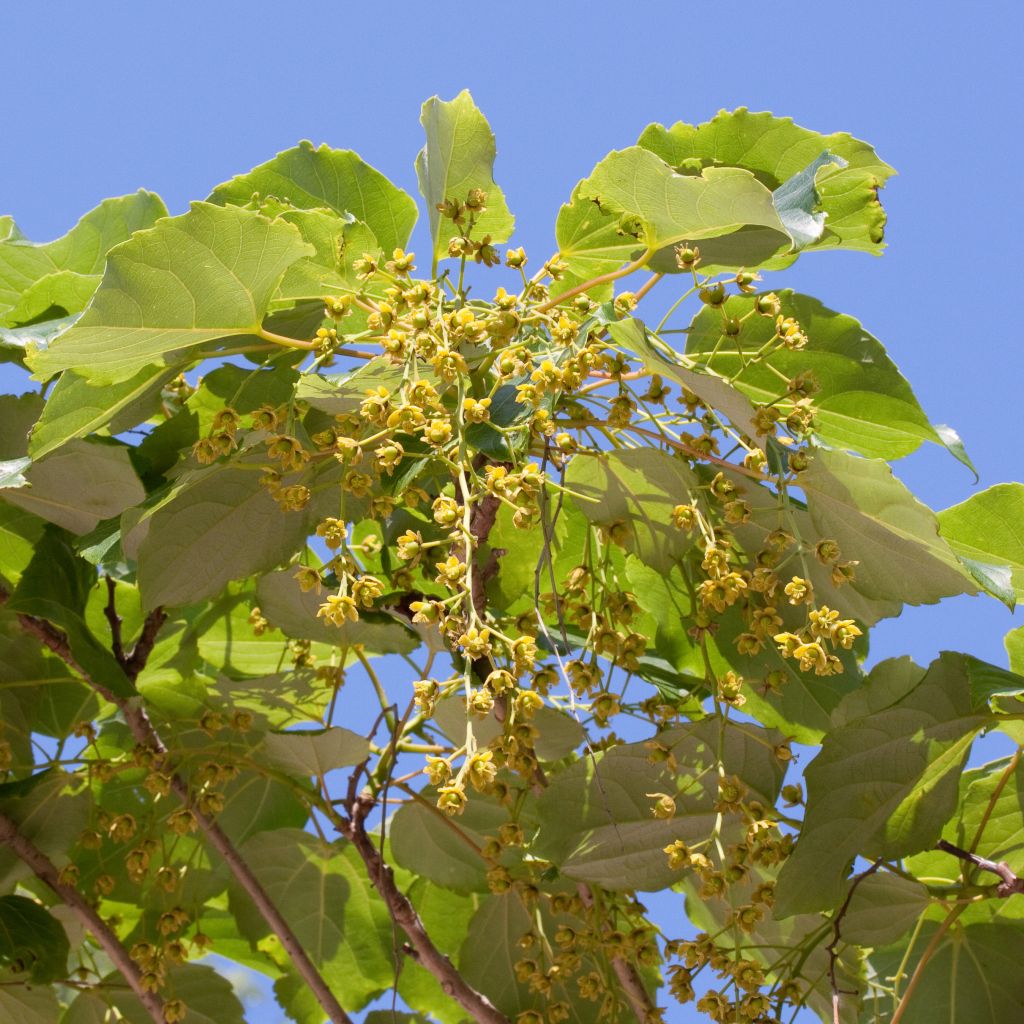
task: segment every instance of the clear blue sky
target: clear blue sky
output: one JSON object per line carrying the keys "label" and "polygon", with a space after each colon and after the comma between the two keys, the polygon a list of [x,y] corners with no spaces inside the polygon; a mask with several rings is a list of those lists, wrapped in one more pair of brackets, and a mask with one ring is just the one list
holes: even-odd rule
{"label": "clear blue sky", "polygon": [[[889,213],[888,252],[881,260],[858,254],[812,254],[770,283],[810,291],[832,307],[856,316],[887,345],[933,420],[956,426],[979,470],[982,486],[1024,476],[1019,402],[1024,366],[1018,326],[1021,144],[1020,71],[1024,8],[1011,2],[876,5],[788,0],[774,4],[654,2],[622,4],[524,0],[430,5],[294,1],[290,4],[136,0],[8,0],[0,14],[4,59],[0,213],[12,213],[28,237],[43,241],[61,234],[102,198],[145,187],[159,192],[174,213],[218,183],[306,137],[355,150],[415,195],[413,159],[422,141],[418,119],[421,100],[470,88],[498,136],[498,178],[519,221],[516,240],[539,260],[553,251],[553,217],[573,185],[610,149],[631,144],[649,121],[704,121],[722,107],[769,109],[819,131],[846,130],[869,141],[900,173],[882,196]],[[1002,663],[1002,635],[1020,621],[989,600],[965,598],[910,612],[876,631],[872,659],[905,652],[926,663],[941,648],[963,649]],[[934,448],[903,461],[896,470],[923,499],[939,509],[969,496],[972,476],[950,457]],[[270,1006],[259,1022],[279,1019]]]}

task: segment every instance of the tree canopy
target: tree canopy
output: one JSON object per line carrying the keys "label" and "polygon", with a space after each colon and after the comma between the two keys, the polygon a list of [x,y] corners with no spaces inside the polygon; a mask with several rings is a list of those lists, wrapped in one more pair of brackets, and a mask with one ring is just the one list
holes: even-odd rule
{"label": "tree canopy", "polygon": [[[242,1024],[245,1010],[211,953],[269,977],[282,1011],[295,1024],[341,1024],[390,991],[400,1011],[372,1010],[366,1021],[508,1024],[657,1023],[691,1000],[709,1021],[791,1022],[801,1011],[837,1024],[1006,1023],[1024,1015],[1024,884],[1012,868],[1024,852],[1024,630],[1008,634],[1009,669],[949,651],[925,667],[894,657],[865,670],[870,627],[910,606],[978,593],[1011,607],[1024,592],[1024,483],[998,483],[945,510],[932,511],[898,479],[891,464],[929,443],[973,469],[955,430],[932,423],[884,346],[855,318],[765,277],[835,248],[880,255],[886,218],[879,196],[893,170],[863,141],[739,108],[701,124],[652,125],[573,186],[554,226],[555,253],[543,261],[510,244],[515,220],[494,177],[495,137],[468,92],[423,104],[424,144],[415,165],[431,240],[425,257],[408,251],[418,203],[353,152],[305,142],[224,183],[176,217],[149,191],[106,200],[57,241],[36,244],[0,218],[0,358],[32,372],[35,389],[0,399],[0,1017],[28,1024]],[[1011,755],[967,768],[974,740],[994,731],[1006,736]],[[654,924],[643,902],[674,900],[674,930]]]}

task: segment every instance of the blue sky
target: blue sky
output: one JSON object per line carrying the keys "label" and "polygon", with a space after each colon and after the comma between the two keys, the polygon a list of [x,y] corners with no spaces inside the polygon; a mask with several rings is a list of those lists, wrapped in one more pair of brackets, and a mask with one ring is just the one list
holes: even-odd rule
{"label": "blue sky", "polygon": [[[539,261],[553,250],[553,217],[573,186],[608,150],[631,144],[649,121],[704,121],[721,108],[769,109],[824,133],[843,129],[869,141],[900,172],[882,196],[890,216],[886,256],[816,253],[769,283],[809,291],[830,306],[856,316],[886,344],[933,419],[957,427],[986,485],[1024,476],[1018,404],[1024,365],[1017,327],[1020,144],[1020,47],[1024,17],[1018,3],[878,5],[787,0],[773,5],[579,2],[449,3],[442,5],[263,2],[10,0],[0,14],[5,63],[0,176],[0,212],[13,214],[27,237],[43,241],[61,234],[102,198],[145,187],[161,193],[172,212],[304,137],[355,150],[415,195],[413,159],[421,143],[418,108],[425,98],[470,88],[498,136],[497,176],[518,219],[517,241]],[[872,659],[905,652],[926,663],[939,649],[962,649],[1003,663],[1002,635],[1024,619],[985,599],[964,598],[909,612],[875,631]],[[899,463],[896,471],[925,501],[940,509],[972,493],[971,474],[934,447]],[[269,1007],[256,1021],[279,1019]],[[426,249],[422,223],[415,242]]]}

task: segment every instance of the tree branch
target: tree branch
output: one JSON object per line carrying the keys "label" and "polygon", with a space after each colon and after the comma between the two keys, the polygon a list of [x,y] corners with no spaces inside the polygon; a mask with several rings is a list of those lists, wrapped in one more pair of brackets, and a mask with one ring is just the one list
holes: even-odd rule
{"label": "tree branch", "polygon": [[111,650],[118,663],[127,671],[125,654],[122,639],[122,621],[116,610],[116,582],[109,576],[104,577],[107,590],[107,602],[104,608],[104,614],[108,621],[111,632]]}
{"label": "tree branch", "polygon": [[[613,970],[640,1024],[659,1019],[657,1008],[651,999],[636,968],[627,959],[614,954],[610,959]],[[580,882],[576,887],[581,900],[588,910],[593,909],[594,901],[592,892],[588,884]]]}
{"label": "tree branch", "polygon": [[1024,879],[1019,878],[1012,870],[1006,862],[995,862],[979,856],[944,840],[940,840],[934,848],[952,855],[983,870],[997,875],[1001,880],[996,889],[997,895],[1004,898],[1016,894],[1024,893]]}
{"label": "tree branch", "polygon": [[[210,844],[222,857],[239,884],[248,894],[259,912],[273,932],[277,935],[299,974],[310,989],[333,1024],[352,1024],[351,1019],[341,1006],[294,933],[229,838],[214,820],[194,806],[186,780],[175,772],[171,777],[171,789],[181,802],[191,811]],[[74,658],[66,636],[43,619],[23,614],[17,616],[23,628],[36,637],[57,655],[91,687],[120,710],[136,742],[160,754],[166,753],[167,749],[147,713],[140,697],[125,699],[115,694],[90,676]],[[126,670],[133,681],[143,669],[166,616],[159,607],[148,614],[141,637],[126,660]]]}
{"label": "tree branch", "polygon": [[7,845],[64,903],[72,909],[84,925],[94,936],[125,980],[155,1024],[164,1024],[163,1005],[159,997],[142,986],[140,970],[117,937],[95,910],[75,888],[61,882],[57,868],[47,856],[26,837],[20,833],[16,822],[0,812],[0,841]]}
{"label": "tree branch", "polygon": [[439,951],[431,939],[411,902],[397,887],[392,869],[385,861],[365,830],[365,819],[375,805],[375,800],[369,793],[363,792],[349,809],[350,818],[339,818],[334,822],[344,836],[351,842],[364,862],[371,882],[383,899],[393,920],[400,926],[407,936],[418,963],[430,971],[440,984],[443,991],[455,1001],[480,1024],[510,1024],[509,1019],[496,1008],[485,996],[474,989],[466,982],[447,956]]}

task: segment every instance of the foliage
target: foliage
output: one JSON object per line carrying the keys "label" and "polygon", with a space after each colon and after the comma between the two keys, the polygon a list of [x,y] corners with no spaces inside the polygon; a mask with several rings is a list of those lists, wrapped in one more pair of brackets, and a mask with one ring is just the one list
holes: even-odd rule
{"label": "foliage", "polygon": [[[418,278],[408,246],[417,204],[355,153],[304,143],[227,182],[174,218],[151,193],[107,200],[57,242],[32,244],[7,220],[0,244],[0,354],[35,374],[37,393],[0,396],[0,1009],[5,1020],[241,1022],[244,1011],[226,981],[200,960],[211,952],[269,976],[284,1014],[297,1024],[339,1023],[394,988],[416,1022],[655,1022],[677,1001],[716,1021],[789,1021],[800,1008],[837,1022],[964,1020],[964,992],[984,990],[969,1019],[1002,1024],[1024,1013],[1019,923],[1023,884],[1008,865],[1024,850],[1020,754],[964,771],[975,738],[993,729],[1022,744],[1024,676],[949,651],[926,668],[895,658],[864,672],[869,627],[911,605],[985,591],[1012,608],[1024,585],[1024,484],[999,484],[937,514],[913,497],[889,465],[930,441],[971,465],[953,430],[932,424],[881,342],[852,317],[761,279],[818,250],[882,251],[881,189],[892,171],[867,144],[843,134],[819,135],[767,113],[723,112],[705,125],[650,126],[576,185],[555,224],[558,252],[535,268],[509,241],[515,221],[494,178],[495,140],[468,93],[423,105],[426,142],[415,164],[431,231],[430,276]],[[666,934],[647,918],[640,892],[676,899],[679,927]],[[1021,630],[1007,638],[1013,669],[1024,672]],[[672,290],[660,323],[646,308]],[[361,687],[380,704],[363,722]]]}

